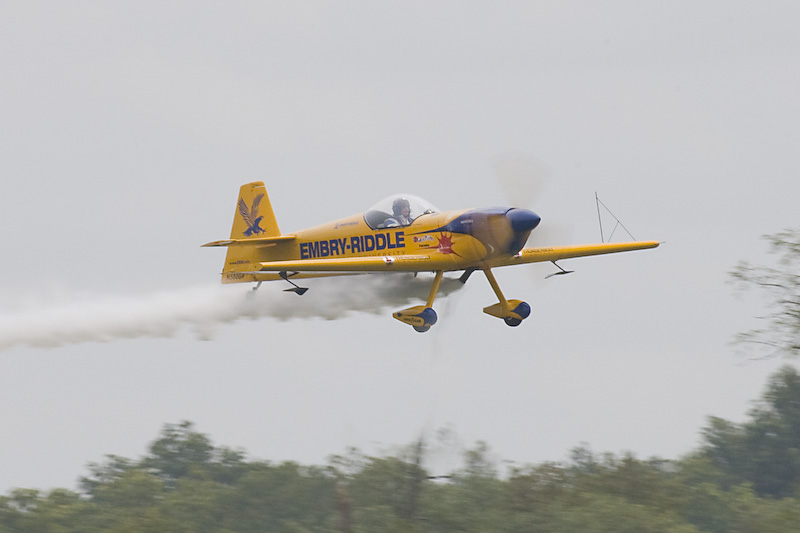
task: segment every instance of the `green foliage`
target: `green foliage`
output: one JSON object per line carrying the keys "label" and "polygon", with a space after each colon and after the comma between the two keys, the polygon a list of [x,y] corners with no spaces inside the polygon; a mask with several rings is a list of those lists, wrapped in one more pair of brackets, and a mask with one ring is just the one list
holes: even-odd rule
{"label": "green foliage", "polygon": [[157,439],[150,447],[150,454],[143,462],[142,466],[152,469],[166,484],[171,485],[181,478],[199,478],[208,474],[206,467],[211,461],[214,449],[209,440],[205,435],[195,432],[191,423],[186,421],[176,425],[167,424],[162,431],[161,438]]}
{"label": "green foliage", "polygon": [[722,474],[722,483],[725,488],[744,483],[751,484],[758,495],[782,498],[795,496],[800,486],[800,374],[793,367],[785,366],[771,377],[762,399],[750,413],[750,420],[740,426],[716,417],[710,418],[710,426],[704,430],[705,445],[703,453]]}
{"label": "green foliage", "polygon": [[772,376],[762,397],[742,425],[712,417],[704,431],[704,446],[680,461],[642,460],[629,453],[595,455],[586,445],[573,449],[567,462],[512,467],[503,475],[486,442],[465,451],[462,466],[445,479],[431,479],[423,466],[426,449],[420,440],[393,456],[369,457],[352,448],[345,456],[332,456],[327,467],[310,467],[291,462],[277,464],[247,460],[243,452],[215,446],[188,422],[166,425],[143,459],[137,461],[109,455],[103,463],[89,464],[89,474],[80,481],[80,493],[59,489],[47,493],[19,488],[0,498],[0,532],[173,532],[224,533],[257,531],[302,533],[347,532],[504,532],[541,533],[578,531],[594,533],[800,532],[800,373],[787,366]]}

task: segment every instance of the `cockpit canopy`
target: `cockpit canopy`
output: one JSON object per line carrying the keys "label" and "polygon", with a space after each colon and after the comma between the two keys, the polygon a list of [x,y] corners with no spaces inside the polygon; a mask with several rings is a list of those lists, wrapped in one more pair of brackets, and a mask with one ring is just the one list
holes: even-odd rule
{"label": "cockpit canopy", "polygon": [[[429,202],[416,196],[407,194],[396,194],[385,198],[366,211],[364,215],[365,221],[371,229],[378,229],[390,227],[407,226],[417,218],[423,215],[440,212],[439,210]],[[393,207],[401,207],[406,203],[402,200],[407,200],[410,210],[410,214],[407,220],[403,220],[399,212],[394,212]]]}

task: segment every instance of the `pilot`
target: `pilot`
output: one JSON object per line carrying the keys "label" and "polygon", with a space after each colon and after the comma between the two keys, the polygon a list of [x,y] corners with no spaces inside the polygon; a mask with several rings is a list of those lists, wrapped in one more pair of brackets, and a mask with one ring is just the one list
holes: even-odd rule
{"label": "pilot", "polygon": [[411,210],[409,201],[405,198],[400,197],[394,200],[392,207],[393,212],[393,216],[385,220],[383,227],[387,228],[403,226],[409,225],[412,221],[410,214]]}

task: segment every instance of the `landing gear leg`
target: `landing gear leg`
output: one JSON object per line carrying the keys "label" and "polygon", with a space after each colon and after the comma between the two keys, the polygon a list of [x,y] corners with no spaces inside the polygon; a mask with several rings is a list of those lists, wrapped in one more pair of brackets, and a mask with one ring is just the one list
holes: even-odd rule
{"label": "landing gear leg", "polygon": [[470,268],[466,270],[465,270],[461,277],[460,276],[459,281],[463,284],[465,284],[471,275],[471,274],[475,272],[476,268]]}
{"label": "landing gear leg", "polygon": [[425,306],[416,306],[393,313],[393,317],[413,327],[415,331],[422,333],[427,331],[437,322],[438,318],[436,313],[432,308],[433,303],[438,292],[443,276],[443,271],[437,271]]}
{"label": "landing gear leg", "polygon": [[432,307],[434,301],[439,289],[443,276],[443,271],[436,272],[433,284],[431,288],[427,302],[427,307]]}
{"label": "landing gear leg", "polygon": [[[293,287],[289,289],[284,289],[284,292],[293,292],[300,296],[301,296],[307,292],[308,288],[301,287],[296,284],[289,279],[289,274],[285,271],[281,271],[279,274],[281,278],[290,283]],[[290,275],[294,275],[298,273],[294,273]]]}
{"label": "landing gear leg", "polygon": [[507,300],[503,294],[491,270],[487,268],[484,272],[499,301],[499,303],[484,308],[483,311],[488,314],[503,319],[507,325],[514,327],[519,325],[522,321],[530,315],[530,306],[526,302],[519,300]]}

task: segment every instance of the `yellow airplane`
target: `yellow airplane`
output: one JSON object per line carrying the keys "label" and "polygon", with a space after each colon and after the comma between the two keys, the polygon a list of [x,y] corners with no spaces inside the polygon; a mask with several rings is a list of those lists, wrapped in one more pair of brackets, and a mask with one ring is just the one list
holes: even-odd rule
{"label": "yellow airplane", "polygon": [[241,186],[230,239],[206,243],[205,247],[228,247],[221,283],[257,282],[256,289],[263,281],[285,280],[294,286],[287,290],[301,295],[308,290],[293,283],[295,279],[376,272],[434,272],[435,276],[426,304],[412,307],[393,313],[394,317],[421,332],[427,331],[438,321],[433,306],[444,272],[463,271],[462,283],[476,270],[483,271],[499,301],[483,309],[485,313],[502,319],[510,326],[517,326],[530,315],[530,304],[520,300],[505,298],[492,272],[495,267],[550,261],[564,274],[568,273],[555,261],[571,258],[652,248],[660,244],[655,241],[592,244],[571,246],[524,248],[530,233],[540,223],[540,217],[530,210],[508,207],[458,210],[441,212],[423,199],[410,195],[397,195],[387,198],[365,212],[290,234],[281,234],[264,183],[259,181]]}

